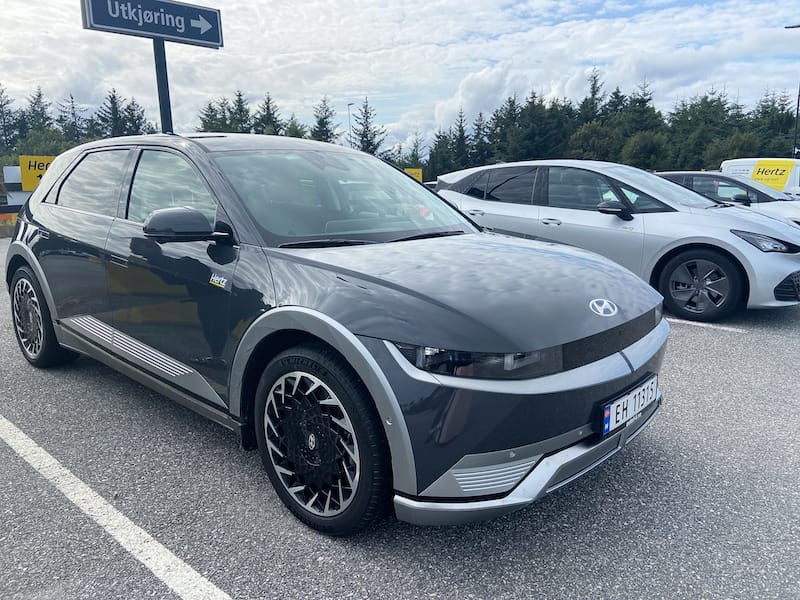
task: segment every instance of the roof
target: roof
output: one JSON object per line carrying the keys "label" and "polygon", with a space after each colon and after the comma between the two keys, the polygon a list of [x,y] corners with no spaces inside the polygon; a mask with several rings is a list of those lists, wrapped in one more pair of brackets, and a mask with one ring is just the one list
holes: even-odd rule
{"label": "roof", "polygon": [[358,151],[334,144],[305,139],[271,135],[236,133],[209,133],[200,132],[183,134],[158,134],[120,137],[104,139],[89,143],[78,148],[95,148],[122,145],[140,144],[144,145],[155,144],[173,147],[184,147],[188,145],[193,145],[207,152],[216,152],[250,150],[318,150],[329,152],[336,152],[357,153]]}

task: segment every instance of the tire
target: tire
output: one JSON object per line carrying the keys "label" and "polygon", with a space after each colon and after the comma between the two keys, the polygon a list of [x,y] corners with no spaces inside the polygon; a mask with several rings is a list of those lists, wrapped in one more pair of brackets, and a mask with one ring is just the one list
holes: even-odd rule
{"label": "tire", "polygon": [[70,361],[77,357],[75,353],[59,345],[53,326],[50,312],[38,281],[32,271],[27,267],[20,267],[14,274],[10,286],[12,320],[16,339],[25,359],[34,366],[41,368],[53,367]]}
{"label": "tire", "polygon": [[659,291],[663,295],[666,308],[674,315],[682,319],[701,321],[714,321],[729,316],[744,304],[744,292],[745,288],[741,271],[733,261],[717,251],[704,249],[684,251],[674,257],[664,266],[659,279]]}
{"label": "tire", "polygon": [[343,536],[355,533],[382,516],[388,508],[391,490],[389,456],[383,430],[373,403],[362,383],[349,366],[335,352],[320,344],[307,344],[292,348],[278,355],[268,364],[259,381],[255,405],[255,426],[259,451],[266,471],[278,495],[293,514],[310,527],[333,536]]}

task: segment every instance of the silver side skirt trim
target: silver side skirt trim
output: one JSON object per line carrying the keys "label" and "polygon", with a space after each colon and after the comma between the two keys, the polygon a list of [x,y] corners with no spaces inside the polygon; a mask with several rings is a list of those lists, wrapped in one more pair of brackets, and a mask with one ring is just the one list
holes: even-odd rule
{"label": "silver side skirt trim", "polygon": [[[59,322],[63,333],[71,333],[85,339],[113,355],[118,356],[154,376],[167,380],[170,384],[184,389],[206,401],[222,408],[228,407],[208,383],[202,375],[190,367],[131,337],[90,315],[82,315],[63,319]],[[78,346],[77,350],[92,355],[90,344],[82,345],[78,342],[65,340],[65,345]]]}

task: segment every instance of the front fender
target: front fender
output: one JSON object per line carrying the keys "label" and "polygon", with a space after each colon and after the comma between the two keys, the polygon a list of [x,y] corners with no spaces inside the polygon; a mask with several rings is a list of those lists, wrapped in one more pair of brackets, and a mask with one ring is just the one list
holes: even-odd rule
{"label": "front fender", "polygon": [[281,331],[302,331],[322,340],[338,351],[361,378],[374,402],[382,423],[390,449],[395,490],[412,495],[417,493],[416,470],[410,438],[402,412],[393,390],[378,363],[356,336],[341,324],[320,312],[296,306],[285,306],[268,311],[253,322],[243,337],[236,351],[231,370],[230,399],[229,413],[236,419],[243,420],[241,413],[242,409],[243,379],[250,359],[258,345],[264,338]]}

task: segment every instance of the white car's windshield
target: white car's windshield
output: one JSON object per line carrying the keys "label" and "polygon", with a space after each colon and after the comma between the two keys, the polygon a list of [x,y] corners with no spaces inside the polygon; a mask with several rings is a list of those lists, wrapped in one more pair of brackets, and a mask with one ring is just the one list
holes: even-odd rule
{"label": "white car's windshield", "polygon": [[370,156],[340,152],[300,150],[296,151],[254,151],[217,154],[215,160],[232,185],[261,232],[267,245],[291,247],[334,245],[393,241],[399,239],[472,232],[476,229],[459,213],[426,188],[380,160]]}
{"label": "white car's windshield", "polygon": [[676,183],[669,181],[651,173],[633,167],[622,165],[614,165],[604,169],[606,173],[639,189],[661,200],[691,208],[707,208],[721,205]]}

